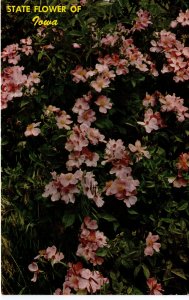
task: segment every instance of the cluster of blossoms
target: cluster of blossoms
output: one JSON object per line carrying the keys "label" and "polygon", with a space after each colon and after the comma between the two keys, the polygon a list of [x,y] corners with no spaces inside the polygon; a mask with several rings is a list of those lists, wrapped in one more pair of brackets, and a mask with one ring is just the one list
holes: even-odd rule
{"label": "cluster of blossoms", "polygon": [[104,260],[102,257],[98,257],[96,254],[97,250],[102,247],[107,246],[107,242],[104,233],[97,230],[98,228],[97,222],[89,217],[85,217],[83,222],[81,226],[81,230],[80,237],[79,239],[80,243],[77,250],[76,255],[83,257],[94,265],[100,265],[102,264]]}
{"label": "cluster of blossoms", "polygon": [[104,203],[104,202],[99,191],[98,190],[98,184],[96,181],[92,172],[86,172],[86,173],[80,170],[78,170],[74,173],[70,173],[72,172],[66,173],[67,174],[62,173],[59,175],[56,174],[56,172],[52,172],[51,174],[54,180],[50,182],[45,186],[45,190],[42,196],[45,197],[51,196],[51,199],[54,203],[54,201],[63,200],[66,204],[71,203],[75,203],[75,195],[81,193],[81,187],[83,191],[83,194],[87,196],[89,200],[90,199],[93,200],[98,207],[101,207]]}
{"label": "cluster of blossoms", "polygon": [[89,293],[90,294],[94,294],[101,289],[103,285],[108,283],[108,279],[103,277],[104,276],[97,271],[90,271],[89,269],[83,268],[83,264],[79,262],[75,264],[71,263],[68,264],[69,268],[67,272],[67,274],[65,278],[65,282],[63,283],[63,287],[62,291],[59,287],[55,292],[54,295],[60,295],[81,294],[85,294]]}
{"label": "cluster of blossoms", "polygon": [[[56,263],[58,263],[65,258],[62,252],[58,252],[56,246],[53,245],[52,247],[49,247],[45,250],[40,250],[38,255],[33,259],[35,260],[39,260],[40,262],[41,258],[43,260],[49,261],[52,265],[52,266]],[[33,272],[33,277],[31,280],[31,281],[36,282],[38,277],[39,273],[42,272],[39,268],[37,263],[36,262],[32,262],[28,267],[29,271]]]}
{"label": "cluster of blossoms", "polygon": [[100,142],[105,142],[105,136],[100,133],[98,129],[89,127],[87,124],[84,123],[80,125],[76,125],[72,128],[72,132],[68,138],[66,143],[65,145],[65,149],[69,151],[68,162],[67,160],[66,166],[68,170],[72,170],[74,168],[78,168],[84,163],[89,167],[96,167],[99,159],[99,157],[98,153],[92,151],[87,147],[91,144],[92,145],[96,145]]}
{"label": "cluster of blossoms", "polygon": [[150,133],[153,130],[157,130],[166,126],[160,114],[158,111],[154,113],[151,107],[155,107],[158,103],[160,106],[160,111],[163,112],[171,112],[171,111],[176,113],[177,121],[182,122],[186,119],[184,118],[189,118],[189,111],[187,107],[183,105],[184,103],[184,99],[176,96],[175,94],[172,95],[168,94],[165,96],[161,94],[161,93],[156,91],[154,94],[150,95],[147,92],[145,97],[143,100],[143,104],[146,109],[144,116],[144,122],[136,122],[141,125],[145,128],[146,132]]}
{"label": "cluster of blossoms", "polygon": [[10,64],[16,65],[20,60],[21,59],[20,54],[20,52],[22,52],[26,55],[32,55],[34,52],[31,45],[32,45],[32,39],[29,37],[25,39],[21,39],[20,42],[22,44],[20,47],[18,43],[9,45],[4,48],[1,54],[2,60],[3,62],[7,61]]}
{"label": "cluster of blossoms", "polygon": [[58,176],[55,171],[51,173],[53,180],[45,186],[45,192],[41,196],[46,197],[51,196],[51,200],[54,201],[63,200],[66,204],[69,203],[74,203],[75,201],[75,194],[81,193],[77,185],[79,180],[81,180],[83,174],[81,170],[78,170],[74,173],[65,173],[67,174],[62,173]]}
{"label": "cluster of blossoms", "polygon": [[148,278],[147,281],[147,285],[150,291],[149,292],[150,295],[162,295],[162,293],[161,293],[163,290],[161,284],[157,283],[157,280],[154,278]]}
{"label": "cluster of blossoms", "polygon": [[189,180],[184,178],[184,174],[187,174],[189,170],[189,153],[181,153],[176,164],[178,171],[177,177],[169,178],[168,179],[169,183],[173,183],[173,186],[177,188],[184,187],[185,187],[189,184]]}
{"label": "cluster of blossoms", "polygon": [[71,129],[70,124],[74,123],[73,122],[71,119],[71,116],[66,113],[66,111],[60,109],[55,106],[51,105],[47,106],[49,107],[45,107],[44,112],[45,116],[49,117],[50,116],[54,116],[56,121],[56,124],[59,129],[64,129],[69,130]]}
{"label": "cluster of blossoms", "polygon": [[110,171],[110,174],[115,174],[117,179],[108,181],[105,186],[104,190],[107,196],[114,195],[119,200],[123,200],[127,207],[130,207],[135,204],[137,200],[136,193],[137,193],[136,188],[139,184],[139,180],[134,180],[131,174],[132,170],[129,166],[130,162],[129,152],[126,149],[121,139],[118,139],[117,141],[110,139],[106,146],[104,160],[102,163],[104,165],[107,163],[111,163],[113,166]]}
{"label": "cluster of blossoms", "polygon": [[[153,40],[151,41],[152,47],[150,48],[151,52],[164,53],[165,56],[167,60],[167,64],[164,64],[162,69],[161,71],[162,73],[166,73],[173,72],[174,74],[173,80],[176,82],[189,80],[189,47],[185,47],[185,45],[179,41],[177,39],[176,35],[169,31],[163,30],[159,33],[156,33],[158,38],[159,38],[158,41]],[[172,21],[174,22],[170,24],[173,28],[173,24],[177,24],[178,20],[180,21],[179,23],[183,26],[189,25],[188,17],[189,13],[188,14],[188,9],[185,14],[181,12],[179,16],[177,21]],[[186,22],[184,22],[184,16],[186,16]],[[183,23],[181,20],[181,15],[183,15],[182,17]]]}
{"label": "cluster of blossoms", "polygon": [[70,72],[73,76],[73,81],[77,83],[89,81],[92,88],[99,93],[104,89],[109,87],[112,80],[114,80],[117,75],[124,75],[129,73],[129,66],[134,67],[143,72],[149,71],[153,76],[158,76],[158,73],[153,62],[149,58],[147,55],[143,55],[139,50],[134,44],[134,40],[128,35],[138,30],[139,31],[146,28],[151,22],[149,13],[145,11],[141,10],[137,14],[138,18],[133,26],[130,30],[126,29],[122,24],[118,24],[114,34],[109,33],[101,39],[100,44],[104,47],[114,47],[115,45],[119,45],[119,53],[108,54],[104,56],[100,55],[98,59],[98,63],[95,65],[94,69],[85,69],[79,65],[73,70]]}
{"label": "cluster of blossoms", "polygon": [[145,29],[150,25],[148,24],[152,24],[153,23],[149,20],[151,20],[151,17],[149,13],[150,12],[144,11],[141,9],[137,12],[137,19],[136,19],[134,24],[131,30],[131,31],[135,32],[133,31],[140,31]]}
{"label": "cluster of blossoms", "polygon": [[152,256],[154,253],[154,249],[158,253],[161,246],[161,244],[156,242],[159,238],[159,235],[153,235],[150,231],[146,239],[146,247],[144,251],[145,256]]}
{"label": "cluster of blossoms", "polygon": [[[29,95],[33,94],[35,90],[34,85],[39,83],[40,81],[39,77],[39,73],[34,71],[27,75],[23,74],[24,66],[17,66],[17,64],[21,59],[19,51],[27,55],[33,55],[32,45],[31,47],[32,41],[30,37],[21,40],[22,48],[17,44],[8,45],[8,46],[4,48],[1,54],[2,60],[3,62],[7,62],[15,66],[9,66],[4,68],[2,72],[1,91],[2,89],[1,98],[1,108],[3,109],[7,108],[7,103],[17,97],[20,97],[24,95]],[[25,89],[24,91],[23,93],[23,89]]]}
{"label": "cluster of blossoms", "polygon": [[177,19],[171,22],[171,27],[174,28],[179,24],[182,26],[186,26],[188,25],[189,27],[189,9],[188,9],[184,12],[180,11],[180,12],[177,18],[175,18]]}

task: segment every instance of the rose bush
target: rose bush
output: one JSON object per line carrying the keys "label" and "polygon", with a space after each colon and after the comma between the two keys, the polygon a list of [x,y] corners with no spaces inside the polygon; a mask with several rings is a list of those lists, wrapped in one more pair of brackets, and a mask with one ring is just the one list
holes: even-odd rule
{"label": "rose bush", "polygon": [[[2,215],[3,293],[8,294],[130,294],[188,294],[188,271],[189,221],[188,191],[189,147],[188,143],[189,129],[188,89],[189,59],[188,33],[189,19],[189,7],[181,1],[174,1],[172,12],[168,9],[173,3],[169,0],[166,5],[161,1],[101,1],[76,1],[83,6],[79,14],[53,14],[59,22],[59,26],[31,27],[31,14],[23,15],[8,14],[3,23],[2,48],[2,151],[3,182]],[[7,31],[14,33],[7,38]]]}

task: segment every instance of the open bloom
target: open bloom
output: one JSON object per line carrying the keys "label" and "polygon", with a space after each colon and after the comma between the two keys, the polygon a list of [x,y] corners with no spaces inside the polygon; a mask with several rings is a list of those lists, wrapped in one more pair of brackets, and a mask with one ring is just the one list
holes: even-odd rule
{"label": "open bloom", "polygon": [[29,272],[30,271],[34,273],[33,279],[32,277],[31,281],[33,282],[36,282],[37,281],[37,277],[39,272],[39,269],[37,263],[33,262],[32,263],[28,265]]}
{"label": "open bloom", "polygon": [[36,122],[38,123],[33,123],[28,125],[25,132],[24,133],[26,137],[29,136],[34,135],[32,136],[36,136],[40,134],[41,130],[38,128],[37,128],[40,124],[42,122]]}
{"label": "open bloom", "polygon": [[156,253],[157,251],[158,253],[161,246],[161,244],[156,242],[159,238],[159,235],[152,235],[152,234],[150,231],[146,239],[146,247],[144,251],[145,256],[150,255],[148,256],[152,256],[154,252],[155,249]]}
{"label": "open bloom", "polygon": [[162,295],[161,291],[163,291],[162,286],[161,288],[161,284],[158,284],[156,279],[154,278],[148,278],[147,281],[148,288],[150,289],[150,295]]}
{"label": "open bloom", "polygon": [[139,161],[142,157],[143,156],[147,157],[145,158],[150,158],[151,156],[147,150],[144,150],[148,147],[142,147],[141,142],[138,140],[136,140],[135,145],[129,144],[128,146],[131,152],[136,152],[137,157],[137,161]]}

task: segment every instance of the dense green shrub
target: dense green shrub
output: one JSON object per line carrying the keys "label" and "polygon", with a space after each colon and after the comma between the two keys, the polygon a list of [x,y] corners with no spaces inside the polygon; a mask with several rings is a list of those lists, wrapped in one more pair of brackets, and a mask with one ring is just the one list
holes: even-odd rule
{"label": "dense green shrub", "polygon": [[[31,19],[35,14],[6,14],[6,0],[3,4],[2,59],[2,254],[2,286],[4,294],[120,294],[124,295],[147,294],[188,294],[189,207],[188,203],[189,135],[188,88],[189,70],[189,38],[188,34],[189,10],[185,1],[131,1],[92,1],[88,0],[79,13],[50,14],[45,17],[58,19],[58,25],[45,27],[33,26]],[[52,5],[72,5],[73,1],[53,1]],[[27,1],[28,5],[38,5],[38,1]],[[21,5],[16,0],[13,5]]]}

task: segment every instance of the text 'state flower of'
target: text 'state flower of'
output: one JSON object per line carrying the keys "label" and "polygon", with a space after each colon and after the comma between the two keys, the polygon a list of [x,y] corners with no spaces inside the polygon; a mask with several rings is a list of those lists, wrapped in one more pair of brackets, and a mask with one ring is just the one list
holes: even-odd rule
{"label": "text 'state flower of'", "polygon": [[38,123],[33,123],[28,125],[25,132],[24,133],[26,137],[34,135],[32,136],[38,136],[40,134],[41,130],[38,128],[37,128],[40,124],[42,122],[36,122]]}
{"label": "text 'state flower of'", "polygon": [[154,278],[148,278],[147,280],[147,284],[150,291],[150,293],[148,294],[153,295],[162,295],[162,293],[161,293],[163,290],[161,286],[162,285],[156,282],[158,281]]}
{"label": "text 'state flower of'", "polygon": [[150,231],[146,239],[146,249],[145,247],[144,252],[145,256],[152,256],[154,252],[155,249],[156,253],[157,251],[158,253],[161,246],[161,244],[156,242],[159,238],[159,235],[152,235],[152,234]]}

